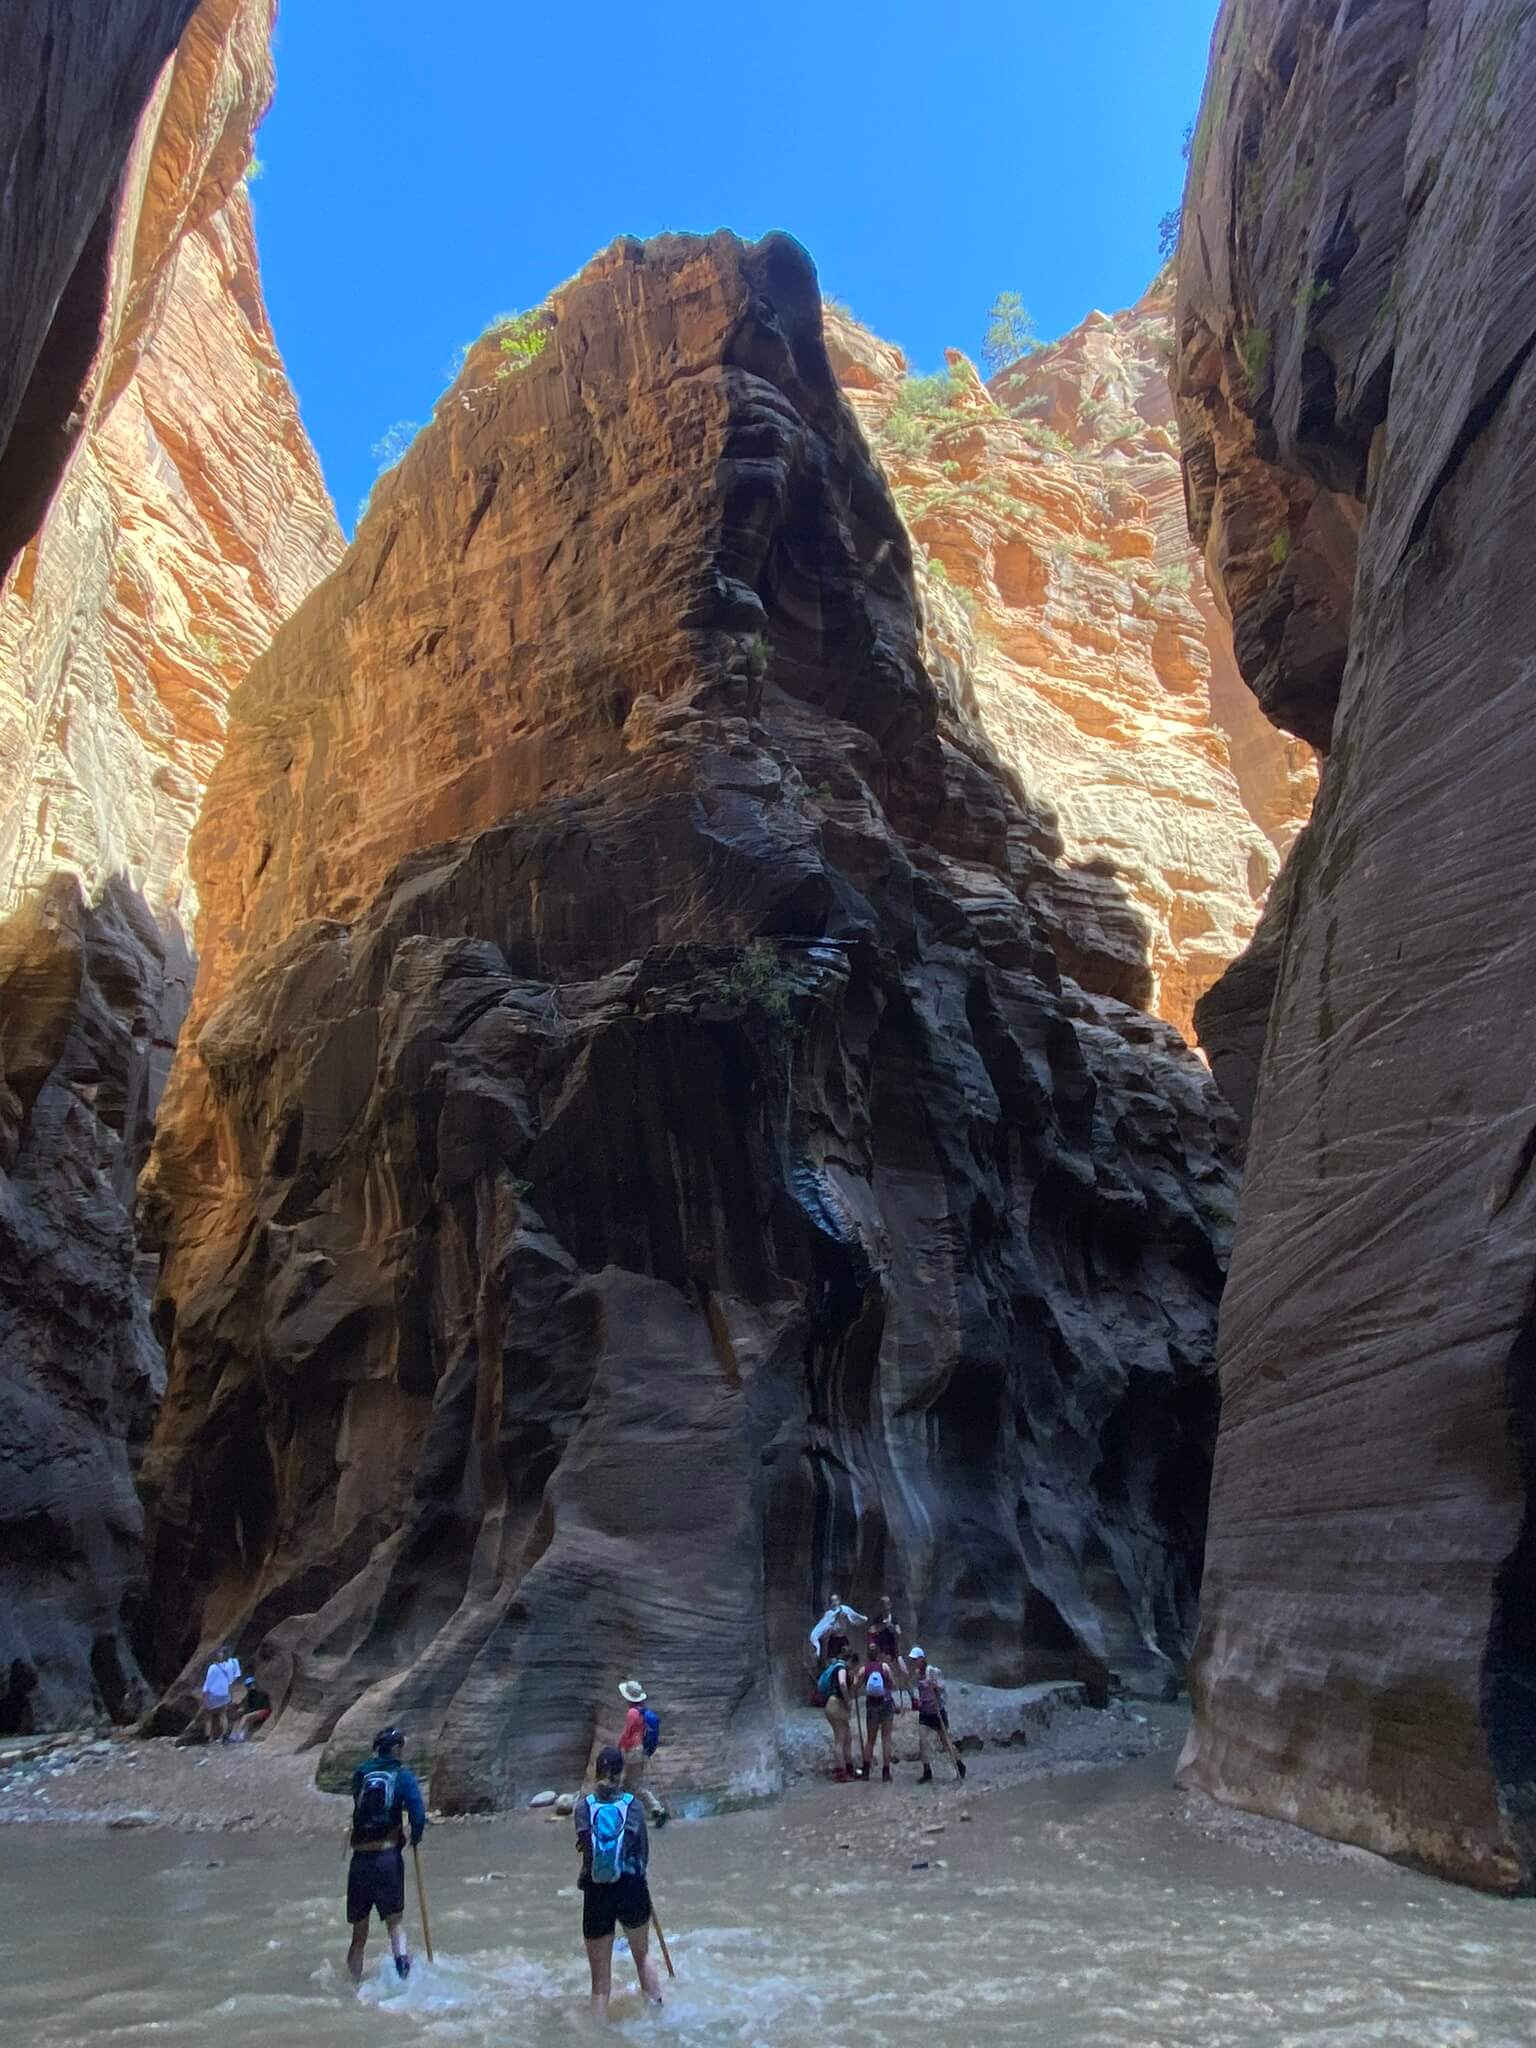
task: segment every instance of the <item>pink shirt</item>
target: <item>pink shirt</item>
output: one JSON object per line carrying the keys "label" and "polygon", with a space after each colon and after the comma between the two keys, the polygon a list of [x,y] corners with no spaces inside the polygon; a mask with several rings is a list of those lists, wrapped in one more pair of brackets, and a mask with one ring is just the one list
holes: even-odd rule
{"label": "pink shirt", "polygon": [[631,1705],[628,1710],[623,1730],[618,1745],[622,1752],[627,1752],[643,1744],[645,1729],[644,1717],[639,1706]]}

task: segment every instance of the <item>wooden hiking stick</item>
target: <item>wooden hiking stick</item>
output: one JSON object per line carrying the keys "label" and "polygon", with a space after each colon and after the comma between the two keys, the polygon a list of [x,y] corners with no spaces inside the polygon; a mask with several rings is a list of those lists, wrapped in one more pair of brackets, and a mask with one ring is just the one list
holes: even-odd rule
{"label": "wooden hiking stick", "polygon": [[669,1977],[675,1979],[676,1973],[661,1924],[656,1914],[653,1900],[651,1922],[655,1931],[665,1962]]}
{"label": "wooden hiking stick", "polygon": [[431,1932],[427,1898],[423,1882],[419,1851],[419,1845],[413,1842],[412,1849],[415,1879],[422,1924],[425,1949],[429,1963],[435,1961]]}
{"label": "wooden hiking stick", "polygon": [[940,1718],[939,1731],[944,1746],[957,1771],[957,1776],[962,1780],[966,1775],[966,1765],[959,1755],[951,1738],[946,1724]]}

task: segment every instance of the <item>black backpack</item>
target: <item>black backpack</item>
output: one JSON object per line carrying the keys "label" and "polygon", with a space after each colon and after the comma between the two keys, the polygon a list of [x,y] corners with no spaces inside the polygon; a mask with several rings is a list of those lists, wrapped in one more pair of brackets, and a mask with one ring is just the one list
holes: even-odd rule
{"label": "black backpack", "polygon": [[365,1839],[389,1833],[396,1826],[399,1765],[379,1763],[367,1769],[354,1795],[353,1836]]}

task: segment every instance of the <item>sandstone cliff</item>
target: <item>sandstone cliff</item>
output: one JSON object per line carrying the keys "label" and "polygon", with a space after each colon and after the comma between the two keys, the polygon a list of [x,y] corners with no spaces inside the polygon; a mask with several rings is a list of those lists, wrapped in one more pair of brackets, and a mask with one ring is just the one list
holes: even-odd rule
{"label": "sandstone cliff", "polygon": [[[26,479],[0,471],[0,514],[53,500],[0,591],[0,767],[8,791],[0,828],[0,1566],[0,1669],[21,1656],[40,1671],[39,1711],[51,1718],[132,1709],[141,1690],[130,1630],[143,1541],[130,1467],[148,1433],[163,1366],[151,1334],[132,1227],[134,1185],[190,988],[193,897],[185,873],[186,841],[223,735],[225,698],[239,674],[340,550],[339,535],[262,307],[249,206],[240,181],[270,88],[268,0],[204,0],[144,109],[99,261],[101,333],[78,293],[65,296],[47,344],[57,360],[80,359],[70,435],[24,436]],[[94,76],[127,94],[145,44],[143,22],[131,62],[93,44]],[[54,224],[74,155],[39,180],[38,213]],[[45,141],[72,150],[65,122],[50,120]],[[0,74],[0,100],[11,117],[14,74]],[[30,391],[33,424],[46,410]]]}
{"label": "sandstone cliff", "polygon": [[1201,1012],[1218,1060],[1248,1061],[1268,1025],[1221,1350],[1224,1398],[1187,1780],[1230,1799],[1490,1887],[1528,1886],[1536,1874],[1536,1651],[1531,1500],[1536,1466],[1536,1203],[1531,1006],[1536,940],[1525,899],[1536,856],[1536,793],[1526,692],[1536,608],[1528,562],[1536,404],[1531,355],[1536,20],[1528,6],[1229,0],[1219,23],[1184,217],[1178,383],[1192,523],[1231,609],[1239,658],[1265,709],[1330,752],[1322,792],[1262,948]]}
{"label": "sandstone cliff", "polygon": [[203,950],[193,1011],[161,1115],[147,1197],[165,1246],[159,1314],[171,1377],[144,1477],[152,1516],[154,1633],[170,1668],[222,1633],[274,1657],[282,1741],[352,1750],[381,1716],[408,1715],[444,1806],[497,1804],[582,1768],[620,1676],[637,1667],[667,1705],[672,1783],[764,1789],[776,1780],[775,1709],[802,1684],[803,1628],[834,1583],[882,1584],[978,1677],[1071,1672],[1160,1688],[1178,1670],[1192,1623],[1214,1402],[1209,1362],[1232,1186],[1228,1115],[1203,1068],[1164,1024],[1063,980],[1045,934],[1062,919],[1039,827],[962,702],[962,672],[923,664],[907,533],[832,378],[810,262],[783,236],[749,248],[724,235],[616,244],[552,300],[543,354],[503,378],[486,343],[374,502],[342,567],[304,603],[242,685],[193,844]]}
{"label": "sandstone cliff", "polygon": [[1228,626],[1218,614],[1187,533],[1168,373],[1173,307],[1158,289],[1115,320],[1099,314],[982,387],[969,362],[952,351],[945,380],[909,380],[904,357],[837,313],[828,321],[835,368],[888,474],[915,543],[930,629],[969,671],[973,711],[1002,758],[1054,815],[1064,874],[1074,885],[1056,950],[1084,981],[1157,1012],[1191,1036],[1192,1005],[1248,940],[1278,862],[1309,811],[1316,780],[1309,747],[1274,730],[1235,669]]}

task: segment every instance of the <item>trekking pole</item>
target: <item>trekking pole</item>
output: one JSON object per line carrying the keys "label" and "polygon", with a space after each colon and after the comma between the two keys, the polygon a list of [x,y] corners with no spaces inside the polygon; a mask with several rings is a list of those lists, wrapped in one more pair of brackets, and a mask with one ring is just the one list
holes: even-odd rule
{"label": "trekking pole", "polygon": [[669,1977],[675,1979],[676,1973],[661,1924],[656,1914],[653,1900],[651,1922],[654,1928],[664,1959]]}
{"label": "trekking pole", "polygon": [[412,1849],[415,1879],[427,1958],[430,1963],[435,1961],[430,1925],[427,1897],[423,1881],[419,1852],[419,1845],[413,1842]]}
{"label": "trekking pole", "polygon": [[939,1730],[945,1748],[956,1769],[958,1778],[963,1780],[966,1775],[966,1765],[959,1755],[950,1736],[947,1726],[941,1720]]}

